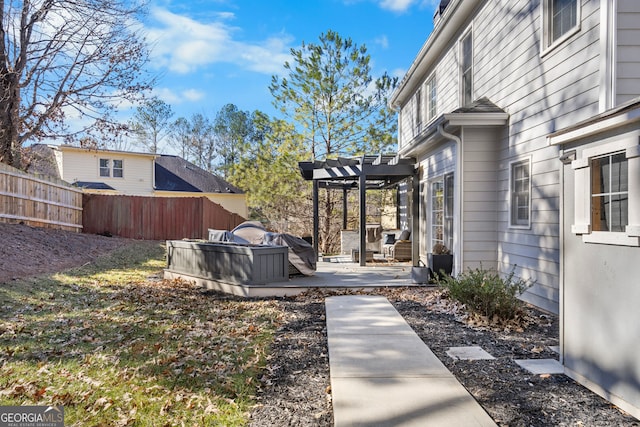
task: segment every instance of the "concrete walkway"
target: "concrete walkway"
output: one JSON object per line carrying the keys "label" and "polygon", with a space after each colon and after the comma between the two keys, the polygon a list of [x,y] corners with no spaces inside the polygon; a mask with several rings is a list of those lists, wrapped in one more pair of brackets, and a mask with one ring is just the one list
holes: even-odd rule
{"label": "concrete walkway", "polygon": [[334,416],[335,427],[356,426],[496,426],[492,419],[422,341],[384,296],[332,296],[326,299],[326,316]]}

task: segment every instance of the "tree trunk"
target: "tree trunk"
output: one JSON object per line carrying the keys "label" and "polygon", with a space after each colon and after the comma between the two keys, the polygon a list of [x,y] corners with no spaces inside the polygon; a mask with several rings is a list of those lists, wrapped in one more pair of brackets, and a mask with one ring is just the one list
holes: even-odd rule
{"label": "tree trunk", "polygon": [[14,73],[8,73],[0,79],[0,93],[2,96],[0,103],[0,162],[19,168],[19,156],[16,155],[19,147],[18,135],[19,117],[20,93],[18,83],[18,76]]}

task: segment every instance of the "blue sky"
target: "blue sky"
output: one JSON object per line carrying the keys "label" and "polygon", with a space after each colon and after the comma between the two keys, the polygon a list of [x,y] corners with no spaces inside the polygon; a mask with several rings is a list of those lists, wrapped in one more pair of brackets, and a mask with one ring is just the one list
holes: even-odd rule
{"label": "blue sky", "polygon": [[300,48],[302,43],[317,43],[320,35],[328,30],[334,30],[344,38],[350,37],[357,44],[366,46],[371,57],[374,78],[386,72],[401,77],[408,68],[431,31],[436,0],[151,0],[148,17],[144,24],[148,40],[153,42],[151,71],[160,77],[153,94],[171,105],[176,117],[190,118],[196,112],[212,117],[226,104],[232,103],[242,110],[252,111],[257,109],[271,115],[277,114],[271,104],[272,98],[268,89],[272,75],[286,76],[282,65],[289,59],[290,48]]}

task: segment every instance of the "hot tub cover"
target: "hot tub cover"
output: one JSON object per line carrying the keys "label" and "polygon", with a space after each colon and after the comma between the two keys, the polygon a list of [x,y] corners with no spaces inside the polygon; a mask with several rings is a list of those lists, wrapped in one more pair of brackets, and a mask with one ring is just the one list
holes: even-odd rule
{"label": "hot tub cover", "polygon": [[315,252],[311,244],[300,238],[289,234],[268,232],[260,222],[256,221],[245,221],[231,231],[231,238],[234,243],[263,244],[277,246],[288,246],[289,262],[302,274],[309,276],[314,274],[316,269],[316,257]]}

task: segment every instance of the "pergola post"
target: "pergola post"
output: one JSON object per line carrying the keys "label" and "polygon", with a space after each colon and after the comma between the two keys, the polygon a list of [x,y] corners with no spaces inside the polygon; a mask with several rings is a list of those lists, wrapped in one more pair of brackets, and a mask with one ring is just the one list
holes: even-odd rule
{"label": "pergola post", "polygon": [[359,177],[359,194],[360,216],[360,222],[359,226],[360,230],[359,235],[360,239],[360,243],[359,262],[360,266],[366,266],[366,176],[363,172]]}
{"label": "pergola post", "polygon": [[314,179],[313,182],[313,248],[315,252],[316,256],[316,261],[320,260],[319,259],[319,248],[318,244],[319,238],[319,194],[318,196],[319,188],[319,181]]}
{"label": "pergola post", "polygon": [[347,210],[348,206],[347,205],[347,188],[343,186],[343,224],[342,229],[346,231],[348,224],[347,225],[348,219]]}

